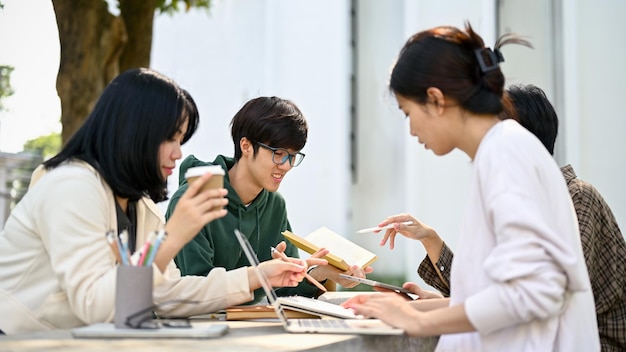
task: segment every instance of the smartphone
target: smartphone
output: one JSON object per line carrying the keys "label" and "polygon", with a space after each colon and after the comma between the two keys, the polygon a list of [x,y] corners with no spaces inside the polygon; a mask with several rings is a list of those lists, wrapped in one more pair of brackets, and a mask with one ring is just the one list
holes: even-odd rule
{"label": "smartphone", "polygon": [[344,274],[338,274],[341,278],[365,284],[370,286],[383,288],[395,291],[401,293],[412,294],[412,292],[401,287],[384,283],[377,281],[364,278],[356,277]]}

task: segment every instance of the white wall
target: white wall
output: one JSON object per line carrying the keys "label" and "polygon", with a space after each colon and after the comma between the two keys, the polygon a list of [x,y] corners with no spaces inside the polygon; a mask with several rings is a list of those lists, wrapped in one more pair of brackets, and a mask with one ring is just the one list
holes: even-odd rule
{"label": "white wall", "polygon": [[626,60],[626,37],[621,28],[620,21],[626,11],[626,2],[613,0],[589,1],[530,0],[526,1],[504,0],[501,4],[501,31],[526,35],[535,47],[531,50],[518,46],[508,46],[503,49],[506,61],[502,66],[508,83],[532,83],[542,88],[553,104],[559,116],[559,133],[555,150],[555,157],[559,165],[572,164],[578,176],[594,185],[610,205],[619,224],[626,227],[626,188],[622,184],[620,170],[626,170],[626,159],[621,154],[625,143],[621,132],[626,130],[626,122],[621,113],[621,101],[626,93],[626,70],[623,65]]}
{"label": "white wall", "polygon": [[564,125],[566,135],[565,148],[567,161],[572,163],[579,177],[593,184],[600,192],[611,207],[623,234],[626,228],[626,187],[624,186],[623,175],[626,169],[626,159],[623,155],[626,143],[624,136],[626,125],[623,103],[626,92],[626,35],[623,30],[624,13],[626,15],[626,2],[619,0],[576,0],[563,3],[565,53],[563,57],[565,70],[564,81],[566,118],[572,117],[572,123]]}
{"label": "white wall", "polygon": [[[408,123],[397,107],[394,99],[392,105],[395,119],[403,120],[404,124],[403,128],[397,132],[393,139],[402,141],[401,148],[405,150],[404,159],[398,162],[406,167],[404,178],[395,174],[389,180],[390,185],[400,189],[404,196],[400,199],[394,200],[394,204],[386,209],[376,209],[385,216],[401,212],[408,212],[425,223],[435,228],[447,244],[454,249],[457,241],[461,216],[465,203],[469,178],[470,161],[466,154],[456,151],[444,157],[438,157],[418,143],[416,138],[409,135]],[[485,20],[483,16],[493,10],[493,3],[489,1],[464,1],[460,0],[443,2],[413,1],[405,0],[402,5],[404,16],[395,23],[401,27],[403,35],[401,41],[402,46],[410,35],[422,30],[441,25],[451,25],[463,27],[466,21],[470,22],[475,30],[482,35],[487,43],[495,41],[493,21]],[[424,284],[415,271],[426,253],[420,243],[402,238],[398,238],[394,253],[386,249],[377,250],[385,258],[378,264],[389,271],[405,274],[408,280]],[[395,258],[403,250],[406,259],[401,266]],[[393,52],[394,60],[400,48]],[[388,74],[389,69],[382,70]],[[377,21],[374,16],[371,21]]]}
{"label": "white wall", "polygon": [[405,139],[407,135],[407,121],[399,111],[395,100],[388,92],[387,85],[390,69],[405,40],[403,24],[403,0],[384,1],[357,1],[356,36],[356,117],[355,135],[356,169],[355,182],[352,188],[351,208],[352,212],[352,231],[346,234],[352,240],[377,253],[380,258],[375,264],[376,274],[401,272],[405,254],[401,248],[397,248],[392,252],[378,246],[381,236],[374,234],[357,235],[353,232],[358,229],[377,225],[384,217],[406,211],[407,191],[404,186],[407,173]]}
{"label": "white wall", "polygon": [[[408,279],[419,282],[415,270],[424,253],[419,243],[398,239],[395,251],[379,247],[377,235],[356,237],[354,230],[375,224],[387,215],[408,212],[436,228],[449,245],[454,248],[468,181],[469,159],[457,151],[446,157],[437,157],[422,148],[408,133],[408,125],[386,88],[390,68],[405,40],[416,31],[444,24],[462,26],[468,19],[489,45],[493,45],[496,33],[496,0],[357,0],[357,49],[356,66],[352,66],[350,27],[350,0],[215,0],[210,13],[195,10],[174,16],[156,16],[152,66],[175,79],[192,93],[199,105],[202,120],[199,131],[182,151],[210,161],[219,153],[232,156],[233,148],[229,128],[230,119],[246,100],[261,95],[276,95],[294,100],[304,112],[310,125],[309,141],[303,151],[308,155],[303,164],[288,174],[280,190],[286,197],[291,221],[296,233],[306,234],[321,226],[327,226],[378,253],[381,258],[374,266],[378,273],[407,274]],[[499,30],[528,35],[536,49],[508,46],[503,49],[506,61],[502,66],[509,83],[533,83],[545,89],[559,113],[561,124],[556,156],[559,163],[572,163],[581,178],[593,183],[608,201],[622,229],[626,226],[626,191],[622,179],[626,169],[626,159],[620,154],[625,148],[626,121],[621,104],[626,94],[626,35],[621,27],[626,7],[624,0],[499,0],[501,14]],[[356,127],[350,125],[350,74],[357,73],[356,107]],[[356,139],[356,183],[352,184],[350,169],[350,135],[353,131]],[[47,56],[58,65],[57,48],[48,50]],[[178,174],[170,179],[170,191],[176,190]],[[48,3],[46,18],[55,18]]]}
{"label": "white wall", "polygon": [[[378,247],[379,236],[354,236],[355,229],[375,225],[387,215],[408,212],[437,228],[450,245],[454,246],[466,188],[470,159],[459,152],[445,158],[437,158],[431,152],[423,150],[409,134],[407,121],[397,109],[396,101],[387,91],[388,73],[398,52],[410,34],[443,23],[461,26],[468,18],[479,32],[494,33],[490,22],[480,20],[484,7],[458,0],[452,4],[420,3],[403,0],[384,2],[370,0],[357,2],[357,65],[354,69],[358,76],[356,137],[357,165],[356,183],[351,186],[350,159],[350,75],[352,71],[350,45],[350,5],[348,1],[256,1],[234,0],[227,2],[216,2],[211,14],[195,11],[173,17],[157,17],[153,53],[153,67],[172,77],[191,92],[198,103],[202,118],[201,129],[184,148],[184,154],[194,154],[202,159],[212,160],[216,153],[233,154],[228,125],[232,116],[246,99],[259,95],[277,95],[292,99],[302,108],[310,124],[309,142],[303,151],[307,156],[304,163],[289,174],[280,189],[287,199],[290,218],[295,233],[306,234],[321,226],[327,226],[378,253],[381,257],[374,267],[379,274],[408,274],[418,281],[415,270],[424,253],[420,244],[399,238],[395,251]],[[176,188],[175,182],[170,182],[170,191]]]}
{"label": "white wall", "polygon": [[[556,158],[559,164],[572,163],[580,177],[594,184],[606,198],[620,224],[626,224],[626,187],[621,186],[620,173],[609,170],[626,170],[626,159],[618,154],[625,144],[621,136],[626,120],[620,117],[620,99],[626,92],[625,83],[626,41],[619,27],[618,15],[625,13],[626,3],[608,0],[597,3],[589,1],[569,2],[534,0],[522,2],[512,0],[499,1],[499,10],[492,1],[457,1],[437,2],[407,0],[383,5],[375,1],[361,1],[361,7],[369,6],[369,11],[361,11],[361,36],[367,38],[369,52],[359,52],[359,70],[369,77],[358,76],[368,86],[359,85],[360,106],[367,125],[372,124],[376,128],[365,142],[359,144],[359,155],[387,155],[382,164],[392,166],[379,168],[380,160],[360,167],[360,171],[378,182],[374,191],[366,178],[358,177],[362,182],[353,189],[364,192],[353,196],[355,223],[361,218],[380,219],[387,215],[406,211],[434,227],[453,249],[456,243],[460,216],[465,199],[470,160],[462,153],[454,153],[441,159],[422,149],[408,133],[406,126],[398,130],[393,112],[382,111],[381,106],[395,110],[395,102],[377,100],[376,91],[385,89],[386,80],[376,79],[372,88],[369,75],[388,74],[387,50],[395,44],[394,29],[404,26],[403,41],[416,31],[444,24],[463,26],[464,20],[469,20],[488,45],[493,46],[497,33],[515,32],[526,37],[535,45],[533,50],[513,44],[503,48],[506,61],[501,65],[508,83],[533,83],[543,88],[557,109],[561,122]],[[401,238],[394,253],[386,249],[377,249],[382,258],[377,264],[377,271],[398,272],[398,261],[404,261],[404,271],[408,279],[421,282],[415,272],[417,264],[424,254],[422,247]],[[389,21],[385,15],[403,6],[404,20]],[[386,118],[387,126],[383,129],[375,122]],[[376,238],[366,242],[369,247],[376,248]],[[496,10],[500,15],[500,28],[496,28]],[[389,137],[386,132],[391,129],[401,133]],[[404,151],[404,163],[394,159]],[[404,141],[403,148],[396,145],[399,137]],[[394,193],[400,183],[403,194]],[[396,120],[403,117],[397,111]],[[359,135],[368,135],[359,129]],[[387,146],[382,151],[378,146]]]}
{"label": "white wall", "polygon": [[[543,89],[550,100],[558,111],[560,102],[556,101],[556,87],[558,80],[561,75],[557,67],[555,55],[558,51],[556,45],[555,17],[557,16],[553,11],[552,0],[529,0],[522,2],[514,0],[504,0],[500,2],[499,15],[499,33],[517,33],[532,43],[533,49],[520,45],[512,44],[504,46],[502,50],[505,60],[501,66],[506,78],[506,85],[517,84],[527,84],[531,83]],[[528,21],[530,17],[534,21]]]}
{"label": "white wall", "polygon": [[[461,219],[467,196],[467,186],[469,182],[470,160],[466,154],[456,151],[444,157],[438,157],[418,144],[416,138],[406,138],[407,157],[406,162],[409,167],[406,186],[408,196],[407,211],[414,215],[421,221],[435,228],[444,241],[453,249],[456,245]],[[459,0],[443,2],[415,1],[405,0],[408,10],[415,14],[415,19],[405,14],[405,38],[418,31],[441,25],[451,25],[463,28],[466,20],[470,22],[475,31],[484,37],[485,43],[491,46],[495,42],[494,36],[493,5],[492,1],[465,1]],[[405,239],[407,258],[405,265],[405,271],[408,280],[423,283],[416,273],[417,266],[426,254],[421,245]],[[484,18],[486,12],[492,18]]]}
{"label": "white wall", "polygon": [[[454,250],[469,179],[470,159],[460,151],[441,158],[424,149],[408,132],[408,123],[387,91],[388,74],[398,52],[408,37],[417,31],[444,24],[462,27],[467,19],[491,47],[498,33],[496,0],[464,0],[436,1],[418,0],[356,0],[356,56],[353,68],[350,35],[350,1],[229,0],[215,2],[210,14],[194,11],[172,17],[157,17],[154,40],[153,67],[173,77],[192,93],[199,105],[202,121],[200,130],[183,151],[211,161],[217,153],[233,155],[228,125],[232,116],[246,100],[259,95],[275,95],[292,99],[302,108],[310,125],[309,141],[303,151],[308,155],[303,164],[289,173],[280,190],[286,198],[294,233],[306,234],[321,226],[327,226],[379,254],[380,258],[374,265],[378,274],[405,274],[408,279],[421,283],[415,269],[425,254],[420,243],[399,238],[394,251],[378,246],[380,235],[354,235],[356,229],[375,225],[386,216],[407,211],[436,229]],[[534,0],[522,3],[506,0],[501,2],[500,32],[514,31],[528,36],[536,48],[532,50],[513,45],[504,47],[505,62],[502,66],[509,83],[533,83],[543,88],[553,100],[561,119],[560,141],[557,159],[572,163],[581,177],[595,184],[613,208],[619,223],[626,224],[626,191],[619,179],[626,169],[626,159],[617,155],[625,143],[621,135],[626,128],[619,104],[624,94],[626,51],[624,36],[618,27],[626,3],[615,0],[584,1]],[[351,123],[350,75],[354,72],[357,78],[354,129]],[[356,174],[352,184],[350,146],[351,132],[355,136]]]}
{"label": "white wall", "polygon": [[[217,153],[233,156],[234,151],[229,126],[231,118],[248,99],[262,95],[274,95],[293,100],[303,111],[309,124],[309,139],[303,151],[306,155],[304,162],[288,174],[279,190],[287,200],[289,216],[295,233],[305,235],[321,226],[326,226],[340,233],[348,231],[349,193],[349,77],[350,71],[349,26],[349,2],[336,0],[316,1],[272,1],[230,0],[215,1],[210,15],[203,11],[194,11],[172,17],[160,16],[156,18],[152,67],[173,78],[190,91],[197,103],[201,114],[200,130],[183,149],[184,155],[193,154],[201,159],[212,161]],[[170,191],[176,190],[176,173],[170,180]]]}

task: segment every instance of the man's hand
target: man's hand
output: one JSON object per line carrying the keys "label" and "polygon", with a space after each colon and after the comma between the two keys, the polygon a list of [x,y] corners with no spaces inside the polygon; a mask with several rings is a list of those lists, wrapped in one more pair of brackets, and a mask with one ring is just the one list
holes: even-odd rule
{"label": "man's hand", "polygon": [[[329,253],[327,249],[322,248],[305,260],[308,267],[316,265],[324,265],[328,264],[327,260],[321,259]],[[286,250],[287,246],[284,240],[275,246],[275,248],[278,252],[282,253]],[[276,253],[272,253],[272,258],[279,259],[280,255]],[[317,276],[313,278],[318,279]]]}
{"label": "man's hand", "polygon": [[343,274],[356,277],[365,278],[367,274],[373,272],[373,268],[369,266],[364,269],[356,265],[354,265],[346,271],[341,270],[331,265],[324,266],[319,266],[311,271],[310,274],[316,279],[320,281],[328,279],[334,281],[342,286],[346,288],[350,288],[354,287],[359,284],[358,282],[345,279],[341,278],[338,274]]}

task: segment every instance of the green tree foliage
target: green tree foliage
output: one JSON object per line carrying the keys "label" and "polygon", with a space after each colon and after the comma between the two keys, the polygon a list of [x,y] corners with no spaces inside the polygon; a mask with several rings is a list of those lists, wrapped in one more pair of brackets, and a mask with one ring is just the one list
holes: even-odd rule
{"label": "green tree foliage", "polygon": [[156,7],[161,13],[166,13],[172,15],[180,10],[179,6],[184,6],[184,10],[187,11],[194,7],[197,8],[202,8],[209,9],[211,1],[209,0],[157,0]]}
{"label": "green tree foliage", "polygon": [[34,154],[39,155],[45,160],[55,155],[60,151],[61,145],[61,137],[60,133],[52,133],[45,136],[41,136],[34,139],[28,140],[24,145],[24,151]]}
{"label": "green tree foliage", "polygon": [[10,66],[0,65],[0,111],[6,110],[5,109],[2,103],[3,99],[13,94],[14,92],[10,84],[10,77],[12,72],[14,68]]}

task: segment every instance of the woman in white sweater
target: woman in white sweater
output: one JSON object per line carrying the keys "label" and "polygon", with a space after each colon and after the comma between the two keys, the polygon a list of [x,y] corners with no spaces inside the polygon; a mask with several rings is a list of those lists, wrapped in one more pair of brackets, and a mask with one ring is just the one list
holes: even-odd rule
{"label": "woman in white sweater", "polygon": [[[253,291],[261,286],[253,269],[246,267],[230,271],[215,269],[207,277],[181,276],[172,259],[182,247],[207,223],[226,214],[222,208],[227,202],[225,189],[200,191],[201,182],[195,182],[181,198],[174,214],[166,224],[155,203],[167,198],[166,180],[181,157],[181,147],[194,133],[199,123],[199,115],[192,97],[169,78],[149,69],[133,69],[120,74],[106,87],[87,120],[56,156],[47,161],[34,172],[29,190],[12,212],[0,237],[0,317],[0,330],[7,334],[73,327],[113,320],[115,301],[116,259],[105,238],[105,232],[127,230],[130,235],[130,250],[140,249],[151,231],[164,229],[168,235],[153,259],[155,304],[174,299],[197,301],[194,305],[184,303],[164,306],[160,312],[168,315],[183,316],[210,312],[249,301],[253,298]],[[306,262],[294,259],[290,261],[271,260],[261,264],[260,268],[275,286],[294,286],[304,278]],[[206,173],[200,181],[205,181],[212,176]]]}
{"label": "woman in white sweater", "polygon": [[407,301],[395,294],[358,296],[343,304],[360,314],[381,319],[392,325],[403,328],[412,336],[441,335],[436,351],[599,351],[599,344],[593,297],[581,247],[576,215],[563,177],[553,158],[537,138],[514,120],[501,121],[497,116],[503,109],[504,77],[498,64],[503,60],[499,47],[508,43],[529,44],[512,36],[500,38],[492,51],[468,24],[465,31],[452,27],[438,27],[415,34],[404,46],[392,71],[390,87],[401,109],[410,121],[410,133],[437,155],[445,155],[456,149],[463,151],[473,162],[468,201],[451,270],[450,298]]}

